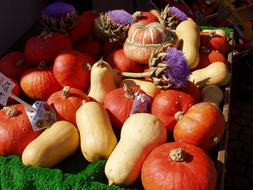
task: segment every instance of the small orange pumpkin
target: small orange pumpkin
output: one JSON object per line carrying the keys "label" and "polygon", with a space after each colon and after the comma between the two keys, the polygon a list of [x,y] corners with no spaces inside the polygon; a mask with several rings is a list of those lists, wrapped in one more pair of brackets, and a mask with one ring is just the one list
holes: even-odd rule
{"label": "small orange pumpkin", "polygon": [[193,105],[184,115],[182,114],[175,126],[174,130],[174,134],[173,134],[175,141],[180,142],[184,142],[195,145],[201,148],[206,151],[208,151],[215,147],[220,141],[224,133],[225,129],[225,120],[222,112],[210,102],[203,102]]}

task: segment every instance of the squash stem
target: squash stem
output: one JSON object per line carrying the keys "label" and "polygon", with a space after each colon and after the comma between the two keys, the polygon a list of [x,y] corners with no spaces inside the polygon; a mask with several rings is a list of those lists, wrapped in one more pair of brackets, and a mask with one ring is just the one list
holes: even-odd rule
{"label": "squash stem", "polygon": [[71,93],[70,92],[70,87],[68,86],[64,86],[64,87],[61,91],[61,95],[63,99],[65,99],[69,97]]}
{"label": "squash stem", "polygon": [[172,160],[177,162],[181,162],[185,160],[187,156],[187,153],[181,148],[178,148],[171,150],[169,156]]}
{"label": "squash stem", "polygon": [[123,89],[125,93],[125,96],[131,99],[134,99],[135,97],[134,92],[130,89],[126,83],[123,84]]}
{"label": "squash stem", "polygon": [[140,78],[149,77],[153,75],[156,69],[152,69],[146,72],[140,73],[126,72],[121,72],[121,75],[125,77],[136,78]]}
{"label": "squash stem", "polygon": [[185,114],[181,111],[177,111],[179,112],[176,112],[174,116],[176,120],[177,121],[181,119],[184,115]]}

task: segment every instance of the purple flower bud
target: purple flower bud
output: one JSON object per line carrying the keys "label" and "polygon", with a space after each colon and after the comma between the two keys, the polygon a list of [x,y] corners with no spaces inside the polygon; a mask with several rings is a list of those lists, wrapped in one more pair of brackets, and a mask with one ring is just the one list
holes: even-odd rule
{"label": "purple flower bud", "polygon": [[181,51],[176,49],[177,48],[172,47],[167,50],[166,62],[167,68],[165,72],[166,77],[169,79],[172,84],[178,87],[185,87],[188,78],[191,73],[191,72],[188,66],[187,61],[185,57]]}
{"label": "purple flower bud", "polygon": [[111,10],[113,11],[108,11],[107,16],[108,14],[109,19],[114,23],[123,25],[125,26],[130,24],[134,22],[134,19],[131,14],[130,14],[124,10]]}
{"label": "purple flower bud", "polygon": [[60,19],[62,17],[63,17],[75,14],[76,11],[74,7],[71,5],[67,3],[59,2],[55,2],[50,4],[42,10],[41,15],[42,16],[53,18]]}
{"label": "purple flower bud", "polygon": [[176,7],[174,7],[174,6],[170,8],[170,14],[174,15],[175,17],[181,21],[186,20],[188,18],[186,14]]}

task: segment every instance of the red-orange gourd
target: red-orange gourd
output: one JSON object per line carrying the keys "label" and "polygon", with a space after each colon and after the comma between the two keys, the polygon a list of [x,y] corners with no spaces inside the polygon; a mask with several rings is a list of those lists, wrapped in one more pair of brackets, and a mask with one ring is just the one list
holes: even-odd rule
{"label": "red-orange gourd", "polygon": [[156,95],[152,103],[151,109],[151,113],[155,115],[161,120],[162,124],[166,127],[169,132],[172,132],[174,128],[177,121],[178,114],[181,113],[186,113],[190,107],[196,103],[195,99],[190,95],[184,92],[179,91],[175,90],[165,90]]}
{"label": "red-orange gourd", "polygon": [[90,99],[85,93],[80,90],[75,88],[71,88],[67,86],[66,86],[60,91],[58,91],[54,93],[48,98],[47,103],[55,110],[57,117],[58,120],[63,120],[68,121],[75,125],[76,125],[76,112],[78,108],[82,105],[83,101],[88,102]]}
{"label": "red-orange gourd", "polygon": [[179,116],[179,119],[175,126],[174,130],[174,134],[173,134],[175,141],[180,142],[184,142],[195,145],[201,148],[206,151],[208,151],[215,147],[220,141],[224,133],[225,127],[225,119],[222,112],[210,102],[202,102],[194,105],[183,115]]}
{"label": "red-orange gourd", "polygon": [[124,51],[123,49],[118,49],[113,51],[112,51],[108,56],[106,60],[112,67],[117,69],[122,72],[142,72],[143,70],[143,66],[134,61],[130,59],[125,56]]}
{"label": "red-orange gourd", "polygon": [[42,62],[45,62],[51,64],[54,60],[58,53],[62,52],[63,50],[67,50],[72,49],[72,43],[68,37],[68,36],[63,34],[57,33],[50,33],[46,34],[42,34],[38,36],[34,36],[28,39],[28,41],[26,42],[24,51],[25,55],[25,60],[28,64],[35,65],[39,65],[41,61]]}
{"label": "red-orange gourd", "polygon": [[64,87],[64,86],[68,86],[82,90],[86,91],[88,88],[90,84],[90,65],[94,64],[94,60],[90,55],[82,53],[81,53],[75,50],[68,50],[70,51],[65,51],[58,55],[55,60],[54,63],[53,68],[53,72],[58,82]]}
{"label": "red-orange gourd", "polygon": [[123,124],[130,115],[132,108],[135,96],[134,94],[137,92],[143,92],[140,88],[134,87],[128,87],[126,84],[124,87],[113,90],[107,94],[103,104],[109,115],[110,119],[112,123],[112,126],[118,129],[121,129]]}
{"label": "red-orange gourd", "polygon": [[44,100],[46,101],[51,94],[61,89],[60,85],[56,79],[51,68],[40,68],[36,69],[32,69],[26,72],[22,77],[20,81],[20,85],[22,90],[25,95],[34,100]]}
{"label": "red-orange gourd", "polygon": [[16,79],[17,81],[20,80],[20,79],[22,75],[28,67],[24,60],[24,52],[14,51],[6,54],[0,59],[0,72],[1,72],[5,75],[10,78]]}
{"label": "red-orange gourd", "polygon": [[0,111],[0,155],[17,155],[21,156],[22,153],[25,147],[33,140],[40,135],[41,131],[34,132],[31,125],[27,115],[24,110],[24,106],[20,104],[16,104],[9,107],[6,107],[1,110]]}
{"label": "red-orange gourd", "polygon": [[169,143],[163,144],[157,147],[148,155],[143,164],[141,171],[141,180],[145,190],[187,190],[215,190],[216,186],[217,176],[217,172],[215,166],[213,162],[210,158],[204,151],[197,147],[193,145],[181,142],[173,142]]}

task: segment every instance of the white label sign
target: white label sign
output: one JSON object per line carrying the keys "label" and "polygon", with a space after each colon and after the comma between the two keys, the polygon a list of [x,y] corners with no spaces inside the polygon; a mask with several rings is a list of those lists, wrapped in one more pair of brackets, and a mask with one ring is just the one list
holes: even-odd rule
{"label": "white label sign", "polygon": [[4,106],[8,105],[7,104],[8,99],[12,94],[11,90],[15,87],[15,83],[8,78],[0,72],[0,104]]}

